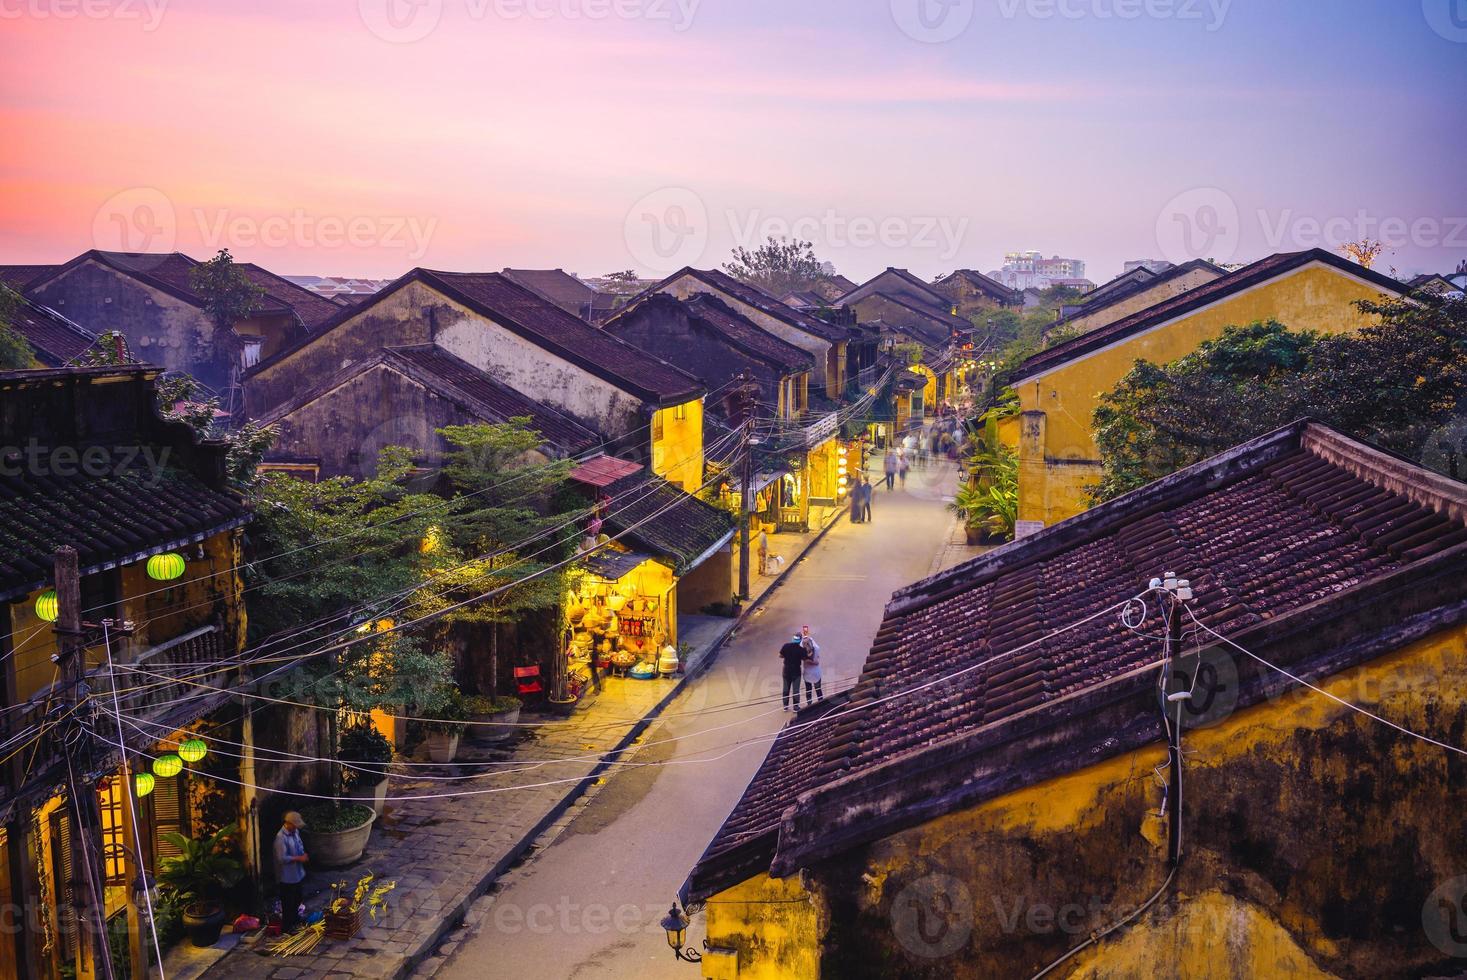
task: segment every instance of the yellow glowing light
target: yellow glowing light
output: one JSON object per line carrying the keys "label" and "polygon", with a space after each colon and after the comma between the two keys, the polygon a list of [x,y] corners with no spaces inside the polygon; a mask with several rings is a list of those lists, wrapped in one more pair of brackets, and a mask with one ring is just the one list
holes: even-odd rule
{"label": "yellow glowing light", "polygon": [[144,772],[134,775],[134,785],[135,795],[140,798],[148,795],[154,790],[156,782],[154,774]]}
{"label": "yellow glowing light", "polygon": [[163,778],[170,778],[178,775],[183,770],[183,762],[177,754],[168,753],[155,759],[152,765],[154,775]]}
{"label": "yellow glowing light", "polygon": [[199,738],[192,738],[185,741],[179,746],[178,755],[186,762],[195,763],[204,759],[207,753],[207,746],[204,740]]}
{"label": "yellow glowing light", "polygon": [[420,544],[420,551],[425,554],[430,554],[439,551],[443,544],[443,534],[441,528],[435,524],[428,527]]}
{"label": "yellow glowing light", "polygon": [[41,593],[35,603],[35,613],[38,618],[46,622],[55,622],[59,614],[59,604],[56,591],[51,588]]}

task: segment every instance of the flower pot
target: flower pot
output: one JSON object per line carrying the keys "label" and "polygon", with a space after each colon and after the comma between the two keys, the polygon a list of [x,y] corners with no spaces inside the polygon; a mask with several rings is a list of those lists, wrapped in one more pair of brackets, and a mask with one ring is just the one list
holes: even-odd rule
{"label": "flower pot", "polygon": [[186,907],[183,914],[183,923],[193,945],[197,947],[211,947],[217,943],[224,923],[225,914],[221,904],[212,902],[195,902]]}
{"label": "flower pot", "polygon": [[507,711],[471,715],[470,720],[476,723],[471,730],[475,739],[481,743],[490,744],[502,743],[513,738],[517,733],[516,725],[519,719],[521,707],[517,706]]}
{"label": "flower pot", "polygon": [[308,849],[312,866],[327,868],[344,867],[359,860],[369,839],[372,826],[376,819],[376,813],[372,812],[371,816],[360,825],[338,831],[327,831],[311,830],[308,826],[305,832],[309,844]]}
{"label": "flower pot", "polygon": [[547,704],[552,714],[563,717],[567,717],[572,714],[578,701],[577,697],[563,700],[559,700],[552,698],[547,698]]}
{"label": "flower pot", "polygon": [[429,731],[426,740],[429,756],[432,762],[440,764],[451,763],[456,755],[460,739],[460,732]]}
{"label": "flower pot", "polygon": [[967,545],[977,545],[983,542],[986,535],[985,531],[982,527],[969,525],[965,525],[965,536]]}

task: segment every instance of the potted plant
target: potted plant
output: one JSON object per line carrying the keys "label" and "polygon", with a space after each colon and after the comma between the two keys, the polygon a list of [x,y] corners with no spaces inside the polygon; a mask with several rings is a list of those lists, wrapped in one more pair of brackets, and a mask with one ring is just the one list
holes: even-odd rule
{"label": "potted plant", "polygon": [[462,693],[456,688],[452,688],[448,696],[435,708],[425,711],[427,736],[426,740],[430,759],[435,763],[444,764],[451,763],[455,756],[468,714]]}
{"label": "potted plant", "polygon": [[328,801],[302,808],[302,815],[305,820],[305,834],[309,841],[308,850],[313,865],[320,867],[342,867],[353,863],[360,859],[367,845],[376,814],[371,806],[360,803],[340,801]]}
{"label": "potted plant", "polygon": [[178,851],[178,855],[162,860],[158,877],[159,883],[173,892],[183,903],[183,924],[195,946],[208,947],[217,943],[224,920],[223,893],[238,883],[243,873],[243,866],[236,856],[234,836],[238,825],[231,824],[204,838],[192,839],[175,832],[162,834],[163,839]]}
{"label": "potted plant", "polygon": [[346,727],[339,733],[337,761],[343,763],[341,777],[345,798],[370,803],[377,818],[384,813],[388,769],[393,753],[391,742],[368,722],[359,722]]}
{"label": "potted plant", "polygon": [[469,721],[474,723],[473,734],[479,741],[492,744],[510,740],[515,736],[522,703],[520,699],[509,696],[494,697],[474,696],[465,699],[465,707]]}

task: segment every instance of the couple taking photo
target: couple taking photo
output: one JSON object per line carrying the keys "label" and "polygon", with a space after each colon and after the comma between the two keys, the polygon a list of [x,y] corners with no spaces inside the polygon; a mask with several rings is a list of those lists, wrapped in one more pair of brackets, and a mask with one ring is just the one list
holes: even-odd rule
{"label": "couple taking photo", "polygon": [[787,711],[796,711],[800,709],[800,687],[803,680],[804,687],[805,707],[812,704],[818,699],[823,701],[823,687],[819,655],[819,647],[812,637],[808,626],[803,626],[800,631],[781,647],[779,653],[783,663],[783,689],[782,693],[783,709]]}

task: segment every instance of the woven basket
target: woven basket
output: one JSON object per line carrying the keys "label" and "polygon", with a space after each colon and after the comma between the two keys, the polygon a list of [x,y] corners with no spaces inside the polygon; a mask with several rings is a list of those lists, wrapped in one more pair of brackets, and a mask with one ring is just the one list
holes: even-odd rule
{"label": "woven basket", "polygon": [[350,911],[340,912],[327,911],[324,918],[325,934],[327,938],[338,940],[349,940],[355,937],[360,930],[362,918],[362,909],[358,908]]}

